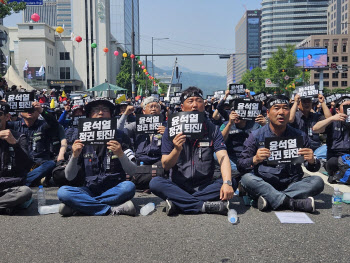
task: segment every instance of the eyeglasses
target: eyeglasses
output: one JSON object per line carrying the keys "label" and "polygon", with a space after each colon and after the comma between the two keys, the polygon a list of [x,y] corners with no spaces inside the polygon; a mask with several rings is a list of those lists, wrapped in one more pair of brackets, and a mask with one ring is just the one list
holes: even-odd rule
{"label": "eyeglasses", "polygon": [[105,112],[109,112],[110,110],[110,108],[108,107],[93,107],[91,110],[91,112],[95,113],[99,113],[100,111]]}

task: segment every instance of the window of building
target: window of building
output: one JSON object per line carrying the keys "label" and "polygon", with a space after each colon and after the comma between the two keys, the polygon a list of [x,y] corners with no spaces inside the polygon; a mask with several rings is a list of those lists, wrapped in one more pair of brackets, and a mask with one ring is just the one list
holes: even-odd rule
{"label": "window of building", "polygon": [[341,78],[347,78],[348,76],[349,75],[345,72],[344,72],[342,73],[341,74]]}
{"label": "window of building", "polygon": [[332,73],[332,77],[333,79],[338,78],[338,73]]}
{"label": "window of building", "polygon": [[35,28],[33,26],[29,26],[29,30],[33,30]]}
{"label": "window of building", "polygon": [[332,59],[332,62],[339,62],[339,57],[338,56],[334,56]]}
{"label": "window of building", "polygon": [[329,77],[329,73],[324,73],[323,76],[324,79],[328,79]]}
{"label": "window of building", "polygon": [[338,87],[338,81],[332,81],[332,87]]}
{"label": "window of building", "polygon": [[347,50],[346,45],[345,43],[342,47],[342,52],[346,52],[346,48]]}
{"label": "window of building", "polygon": [[333,48],[333,52],[337,52],[337,45],[334,45]]}
{"label": "window of building", "polygon": [[319,75],[321,75],[319,73],[315,73],[314,75],[314,79],[319,79]]}
{"label": "window of building", "polygon": [[60,60],[69,60],[70,59],[69,56],[69,52],[60,52]]}
{"label": "window of building", "polygon": [[329,81],[324,81],[323,85],[324,83],[324,87],[329,87]]}
{"label": "window of building", "polygon": [[70,79],[70,67],[60,67],[60,79]]}
{"label": "window of building", "polygon": [[348,57],[346,56],[342,56],[342,62],[348,62]]}
{"label": "window of building", "polygon": [[343,87],[347,87],[347,81],[341,81],[341,86]]}

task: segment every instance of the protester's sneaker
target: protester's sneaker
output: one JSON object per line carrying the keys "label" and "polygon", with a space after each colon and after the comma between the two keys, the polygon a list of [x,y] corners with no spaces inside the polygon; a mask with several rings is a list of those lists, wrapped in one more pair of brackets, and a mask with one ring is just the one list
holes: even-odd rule
{"label": "protester's sneaker", "polygon": [[259,210],[262,211],[266,211],[266,210],[268,206],[268,204],[266,200],[263,196],[259,196],[257,204]]}
{"label": "protester's sneaker", "polygon": [[308,212],[310,213],[315,212],[315,206],[314,199],[313,197],[309,197],[305,199],[290,199],[290,206],[291,210],[296,211]]}
{"label": "protester's sneaker", "polygon": [[111,215],[123,215],[136,216],[136,209],[132,201],[128,201],[118,206],[112,206],[111,209]]}
{"label": "protester's sneaker", "polygon": [[242,197],[247,195],[247,193],[241,183],[240,181],[238,184],[238,188],[237,188],[239,192],[239,196]]}
{"label": "protester's sneaker", "polygon": [[327,180],[329,182],[327,183],[333,184],[337,183],[337,182],[334,176],[329,176]]}
{"label": "protester's sneaker", "polygon": [[208,202],[204,202],[204,207],[205,213],[211,213],[227,215],[229,208],[229,202],[227,201],[206,201]]}
{"label": "protester's sneaker", "polygon": [[59,207],[59,214],[64,217],[68,217],[73,216],[75,212],[76,211],[72,209],[72,208],[67,205],[63,203],[61,203]]}
{"label": "protester's sneaker", "polygon": [[178,210],[176,206],[173,203],[173,202],[167,199],[165,201],[165,211],[167,215],[167,216],[171,216],[173,215],[178,214]]}

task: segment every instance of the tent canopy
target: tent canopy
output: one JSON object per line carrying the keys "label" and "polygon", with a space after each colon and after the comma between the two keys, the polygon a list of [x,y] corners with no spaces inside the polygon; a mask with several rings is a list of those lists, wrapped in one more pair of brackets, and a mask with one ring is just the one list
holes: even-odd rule
{"label": "tent canopy", "polygon": [[87,90],[88,91],[110,91],[108,90],[115,91],[127,91],[127,89],[122,88],[118,86],[111,84],[107,82],[103,83],[92,88]]}

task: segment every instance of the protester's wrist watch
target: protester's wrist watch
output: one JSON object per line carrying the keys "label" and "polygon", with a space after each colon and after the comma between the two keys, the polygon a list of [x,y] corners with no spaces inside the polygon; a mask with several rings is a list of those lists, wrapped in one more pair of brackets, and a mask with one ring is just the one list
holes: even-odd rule
{"label": "protester's wrist watch", "polygon": [[223,181],[223,184],[229,184],[227,185],[232,186],[232,181],[231,180],[230,180]]}

